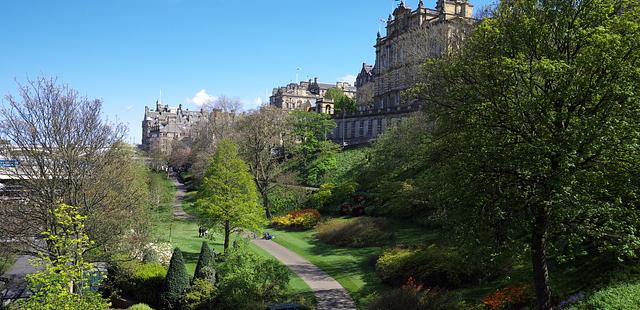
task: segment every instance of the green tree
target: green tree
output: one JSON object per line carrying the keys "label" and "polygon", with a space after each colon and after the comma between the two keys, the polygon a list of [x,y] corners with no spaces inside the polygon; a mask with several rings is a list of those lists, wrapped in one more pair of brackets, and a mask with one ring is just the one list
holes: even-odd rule
{"label": "green tree", "polygon": [[39,253],[38,258],[33,260],[34,266],[41,270],[26,277],[33,294],[26,302],[18,304],[20,309],[42,309],[46,310],[67,309],[78,309],[103,310],[109,308],[110,304],[107,300],[103,299],[99,293],[89,290],[88,276],[96,269],[91,263],[86,262],[83,256],[87,249],[91,247],[93,243],[86,234],[84,223],[87,217],[80,215],[76,207],[60,203],[51,213],[57,229],[42,233],[51,250],[55,252],[53,256],[48,253]]}
{"label": "green tree", "polygon": [[336,101],[337,100],[345,96],[344,92],[342,89],[335,87],[334,87],[327,89],[327,90],[324,95],[324,98]]}
{"label": "green tree", "polygon": [[200,252],[198,261],[195,269],[193,281],[197,279],[206,279],[211,281],[215,281],[215,269],[213,268],[215,260],[214,254],[208,245],[207,241],[203,241]]}
{"label": "green tree", "polygon": [[336,167],[336,154],[338,151],[338,146],[333,142],[326,140],[326,135],[335,128],[336,124],[328,115],[324,114],[299,111],[295,111],[290,114],[290,121],[292,129],[293,149],[294,160],[293,165],[300,174],[300,179],[307,184],[315,186],[319,185],[325,177],[331,173]]}
{"label": "green tree", "polygon": [[345,94],[343,90],[337,87],[333,87],[328,89],[325,93],[324,98],[329,99],[334,101],[335,113],[343,113],[353,111],[356,109],[356,101]]}
{"label": "green tree", "polygon": [[230,234],[240,228],[250,228],[257,229],[259,224],[264,221],[264,215],[258,201],[256,186],[247,166],[239,157],[236,145],[231,140],[223,139],[218,143],[217,148],[210,162],[198,194],[199,198],[196,202],[195,207],[199,214],[200,221],[207,226],[211,227],[219,225],[223,225],[224,235],[224,247],[225,253],[229,247]]}
{"label": "green tree", "polygon": [[424,159],[432,162],[439,185],[432,201],[446,205],[449,214],[462,230],[473,235],[473,240],[480,240],[479,245],[497,253],[527,248],[532,263],[534,284],[539,309],[553,309],[548,263],[550,257],[569,260],[585,254],[623,260],[637,255],[640,244],[640,220],[637,215],[640,182],[636,172],[639,164],[640,108],[640,2],[632,0],[564,1],[517,0],[503,1],[493,16],[482,21],[460,52],[455,51],[441,60],[431,62],[425,69],[425,81],[415,89],[424,102],[429,102],[428,111],[435,125],[433,146]]}
{"label": "green tree", "polygon": [[179,309],[182,298],[190,286],[190,278],[188,275],[181,250],[176,247],[172,255],[167,273],[162,290],[162,301],[165,306],[170,309]]}

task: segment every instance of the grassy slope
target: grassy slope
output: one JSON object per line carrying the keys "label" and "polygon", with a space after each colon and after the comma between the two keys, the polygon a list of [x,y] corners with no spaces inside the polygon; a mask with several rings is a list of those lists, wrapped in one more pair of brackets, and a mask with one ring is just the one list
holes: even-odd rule
{"label": "grassy slope", "polygon": [[[174,246],[180,248],[184,256],[187,269],[189,273],[193,273],[197,262],[202,241],[207,240],[210,246],[215,252],[219,253],[223,251],[223,236],[218,232],[210,232],[210,236],[206,239],[198,237],[198,224],[192,221],[173,220],[171,215],[172,211],[169,204],[169,208],[162,208],[162,214],[159,214],[160,222],[156,230],[156,234],[160,241],[169,242]],[[291,293],[307,300],[313,300],[313,294],[307,284],[299,277],[292,273],[289,284]],[[185,197],[185,201],[183,205],[186,212],[193,214],[192,203],[195,196],[195,192],[189,192]],[[273,258],[268,253],[250,243],[249,250],[261,256]],[[169,180],[165,179],[166,189],[175,194],[175,188]]]}
{"label": "grassy slope", "polygon": [[[372,293],[390,288],[381,282],[375,273],[375,258],[383,252],[384,247],[357,248],[338,247],[325,244],[314,237],[315,230],[299,232],[293,232],[277,230],[272,233],[276,236],[275,241],[302,256],[318,266],[333,277],[349,291],[358,304],[362,306],[365,297]],[[438,232],[402,221],[393,220],[391,226],[395,234],[395,245],[410,245],[441,244]],[[458,291],[459,296],[466,300],[479,300],[488,293],[496,289],[498,282],[482,286]]]}

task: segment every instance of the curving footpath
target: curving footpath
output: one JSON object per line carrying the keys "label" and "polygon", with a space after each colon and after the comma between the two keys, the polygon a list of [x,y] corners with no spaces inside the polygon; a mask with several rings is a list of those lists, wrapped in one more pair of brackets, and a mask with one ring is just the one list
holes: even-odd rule
{"label": "curving footpath", "polygon": [[356,310],[355,303],[348,293],[339,283],[326,273],[319,268],[297,254],[286,248],[270,240],[260,240],[254,239],[252,242],[269,253],[280,261],[304,280],[313,291],[317,302],[317,310],[328,310],[332,309],[343,310]]}

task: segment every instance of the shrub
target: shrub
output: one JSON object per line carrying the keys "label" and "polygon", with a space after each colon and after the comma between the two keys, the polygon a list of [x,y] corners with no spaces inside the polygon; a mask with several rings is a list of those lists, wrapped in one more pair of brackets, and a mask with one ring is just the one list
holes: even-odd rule
{"label": "shrub", "polygon": [[190,278],[187,273],[182,254],[179,248],[176,248],[173,253],[164,283],[162,289],[162,301],[165,308],[175,309],[179,308],[182,299],[189,286]]}
{"label": "shrub", "polygon": [[332,198],[333,192],[336,188],[335,184],[330,183],[327,183],[320,185],[319,190],[313,193],[310,197],[310,201],[311,205],[315,208],[322,208],[327,205]]}
{"label": "shrub", "polygon": [[167,271],[165,267],[159,263],[144,263],[137,261],[127,261],[116,264],[111,272],[112,274],[107,278],[113,289],[115,289],[139,302],[157,306],[160,298],[160,293]]}
{"label": "shrub", "polygon": [[290,212],[283,216],[276,216],[272,218],[272,226],[283,229],[304,230],[313,228],[317,224],[321,217],[320,213],[314,209],[304,209]]}
{"label": "shrub", "polygon": [[487,296],[483,299],[483,303],[491,310],[514,309],[521,309],[532,301],[533,293],[528,285],[518,285],[514,286],[510,286],[497,291]]}
{"label": "shrub", "polygon": [[218,291],[215,303],[217,309],[264,309],[269,304],[282,302],[288,287],[290,272],[285,266],[272,259],[265,258],[247,251],[246,241],[239,241],[237,247],[233,247],[223,255],[223,260],[216,265],[218,272],[216,287]]}
{"label": "shrub", "polygon": [[388,221],[382,218],[362,217],[348,220],[340,219],[333,219],[318,225],[316,237],[325,243],[339,246],[354,247],[362,247],[379,246],[387,244],[393,240],[394,236],[392,232],[385,231],[388,229]]}
{"label": "shrub", "polygon": [[480,279],[486,276],[487,272],[481,268],[469,264],[468,260],[463,258],[456,252],[444,250],[433,245],[427,248],[417,249],[395,248],[384,252],[377,261],[376,266],[376,271],[380,278],[385,282],[392,285],[399,285],[412,277],[418,282],[433,287],[437,287],[447,289],[452,289],[464,287],[477,282]]}
{"label": "shrub", "polygon": [[620,284],[605,288],[597,292],[590,296],[584,301],[575,307],[571,308],[576,310],[581,309],[640,309],[640,284],[628,284]]}
{"label": "shrub", "polygon": [[152,308],[146,304],[142,303],[137,304],[133,305],[130,307],[126,309],[128,310],[153,310],[153,308]]}
{"label": "shrub", "polygon": [[183,308],[188,310],[207,309],[213,308],[212,304],[214,299],[216,295],[216,289],[213,283],[206,279],[196,278],[193,283],[193,284],[186,293],[182,302]]}
{"label": "shrub", "polygon": [[367,307],[368,309],[377,310],[402,310],[406,309],[445,310],[469,309],[469,306],[457,301],[448,294],[432,289],[425,289],[410,278],[406,284],[399,288],[386,291],[381,294],[374,297]]}
{"label": "shrub", "polygon": [[216,281],[215,280],[215,269],[213,268],[214,260],[214,253],[209,247],[207,242],[203,241],[202,243],[198,261],[195,269],[194,276],[193,280],[200,279],[206,279],[212,282]]}

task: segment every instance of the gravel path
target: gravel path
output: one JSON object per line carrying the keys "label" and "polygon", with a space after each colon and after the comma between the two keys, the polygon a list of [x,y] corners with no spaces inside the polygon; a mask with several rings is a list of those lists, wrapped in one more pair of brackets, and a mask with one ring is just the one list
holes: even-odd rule
{"label": "gravel path", "polygon": [[275,257],[304,280],[313,291],[316,298],[318,310],[327,310],[331,309],[342,310],[355,310],[357,306],[346,290],[334,279],[319,268],[300,256],[286,248],[270,240],[258,240],[256,239],[251,241]]}
{"label": "gravel path", "polygon": [[176,191],[174,200],[173,209],[173,214],[174,218],[182,220],[190,220],[194,217],[190,215],[183,210],[182,203],[184,197],[186,192],[186,187],[183,183],[179,182],[174,173],[170,173],[170,178],[173,182],[176,187]]}

